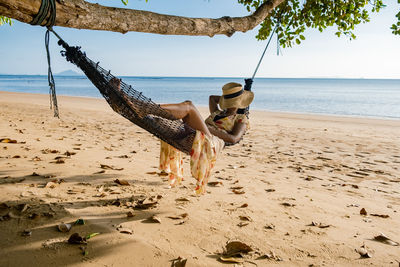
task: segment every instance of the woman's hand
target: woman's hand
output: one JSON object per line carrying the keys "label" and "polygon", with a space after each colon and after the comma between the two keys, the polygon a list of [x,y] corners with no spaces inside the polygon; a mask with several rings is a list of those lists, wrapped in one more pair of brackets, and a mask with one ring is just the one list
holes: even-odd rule
{"label": "woman's hand", "polygon": [[236,123],[231,133],[227,133],[226,131],[218,129],[212,126],[208,125],[207,126],[211,134],[216,136],[223,140],[227,143],[235,144],[239,142],[245,133],[247,128],[247,125],[243,123]]}
{"label": "woman's hand", "polygon": [[215,95],[210,95],[209,98],[209,108],[210,114],[211,114],[216,111],[219,111],[220,110],[218,106],[219,101],[221,96]]}

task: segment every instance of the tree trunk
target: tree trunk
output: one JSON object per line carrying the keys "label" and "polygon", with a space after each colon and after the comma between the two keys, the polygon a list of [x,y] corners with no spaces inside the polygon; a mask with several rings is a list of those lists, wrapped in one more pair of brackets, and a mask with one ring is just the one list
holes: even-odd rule
{"label": "tree trunk", "polygon": [[[55,25],[65,27],[83,29],[111,31],[125,33],[129,31],[152,33],[158,34],[173,35],[213,36],[217,34],[222,34],[230,36],[237,31],[244,32],[252,29],[258,25],[269,15],[272,10],[286,0],[270,0],[261,5],[253,14],[243,17],[224,17],[216,19],[208,18],[192,18],[160,14],[146,11],[100,6],[102,5],[89,3],[83,0],[57,0],[56,4],[57,14]],[[15,19],[25,23],[30,23],[38,12],[42,0],[0,0],[0,15]]]}

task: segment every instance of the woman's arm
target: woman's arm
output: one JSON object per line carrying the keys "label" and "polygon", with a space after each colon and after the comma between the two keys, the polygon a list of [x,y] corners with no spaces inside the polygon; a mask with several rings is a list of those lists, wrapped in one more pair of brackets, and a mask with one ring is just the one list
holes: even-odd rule
{"label": "woman's arm", "polygon": [[210,95],[209,98],[209,108],[210,114],[211,114],[216,111],[220,110],[218,106],[219,101],[220,97],[221,96],[215,95]]}
{"label": "woman's arm", "polygon": [[247,125],[243,123],[236,123],[231,133],[228,133],[224,131],[222,131],[212,126],[208,125],[207,125],[210,132],[214,135],[220,138],[226,142],[226,143],[230,143],[235,144],[240,141],[242,137],[246,131],[247,127]]}

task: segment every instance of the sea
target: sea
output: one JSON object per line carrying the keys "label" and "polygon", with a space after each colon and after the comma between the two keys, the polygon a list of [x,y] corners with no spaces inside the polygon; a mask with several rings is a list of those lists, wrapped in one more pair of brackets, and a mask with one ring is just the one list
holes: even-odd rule
{"label": "sea", "polygon": [[[250,109],[311,114],[319,114],[390,119],[400,119],[400,79],[352,79],[320,78],[254,78],[252,90],[256,96]],[[190,99],[195,105],[208,106],[208,96],[220,94],[222,85],[229,82],[245,83],[242,78],[187,77],[144,77],[122,76],[122,80],[157,103],[175,103]],[[0,75],[0,91],[21,92],[30,93],[47,94],[49,90],[47,76],[41,75]],[[102,98],[98,91],[85,76],[59,76],[55,75],[56,90],[58,95],[79,96],[85,97]]]}

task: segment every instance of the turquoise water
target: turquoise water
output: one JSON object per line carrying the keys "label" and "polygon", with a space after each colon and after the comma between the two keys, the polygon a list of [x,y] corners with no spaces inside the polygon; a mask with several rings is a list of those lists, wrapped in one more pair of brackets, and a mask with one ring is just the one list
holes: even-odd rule
{"label": "turquoise water", "polygon": [[[255,95],[255,99],[252,105],[252,109],[289,112],[323,114],[387,118],[393,118],[400,119],[400,80],[368,79],[316,79],[306,78],[302,79],[274,78],[256,78],[253,85],[253,91]],[[207,78],[173,77],[121,77],[123,81],[131,85],[146,96],[159,103],[171,103],[191,100],[198,105],[208,105],[208,94],[220,94],[222,85],[231,81],[243,83],[243,78]],[[47,76],[31,75],[0,75],[0,91],[6,91],[48,94],[48,87]],[[83,76],[55,76],[57,95],[80,96],[102,98],[95,87]]]}

